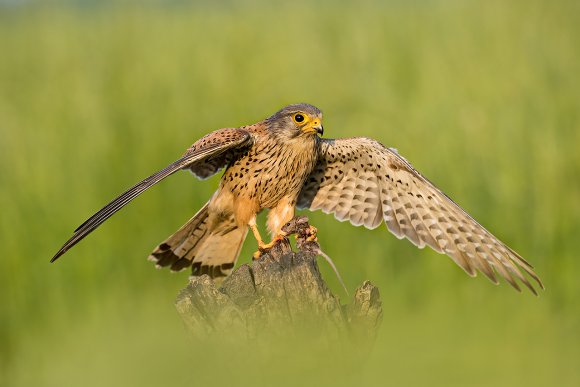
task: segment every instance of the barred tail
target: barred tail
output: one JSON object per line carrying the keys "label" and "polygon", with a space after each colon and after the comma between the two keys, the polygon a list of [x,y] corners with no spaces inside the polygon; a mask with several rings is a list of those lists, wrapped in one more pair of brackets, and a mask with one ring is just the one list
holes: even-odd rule
{"label": "barred tail", "polygon": [[191,219],[176,232],[159,245],[149,256],[149,260],[156,262],[157,267],[168,267],[173,271],[180,271],[192,265],[192,276],[207,274],[213,278],[225,277],[231,273],[239,254],[247,233],[247,227],[239,228],[232,217],[223,220],[209,231],[208,222],[208,202]]}

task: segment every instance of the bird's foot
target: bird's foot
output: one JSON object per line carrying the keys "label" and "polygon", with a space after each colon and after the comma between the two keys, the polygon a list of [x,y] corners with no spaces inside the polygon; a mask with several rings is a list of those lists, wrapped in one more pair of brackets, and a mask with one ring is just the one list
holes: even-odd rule
{"label": "bird's foot", "polygon": [[309,227],[305,232],[306,237],[306,241],[311,242],[317,242],[317,228],[311,225],[309,225]]}
{"label": "bird's foot", "polygon": [[265,253],[273,247],[278,243],[286,239],[287,234],[283,232],[280,233],[273,238],[271,242],[267,243],[259,243],[258,249],[253,255],[253,259],[256,260],[258,259]]}
{"label": "bird's foot", "polygon": [[294,234],[296,239],[296,244],[299,250],[303,250],[305,249],[315,251],[318,245],[317,233],[317,229],[309,224],[307,216],[299,216],[294,218],[287,223],[282,227],[282,231],[286,233],[287,235]]}

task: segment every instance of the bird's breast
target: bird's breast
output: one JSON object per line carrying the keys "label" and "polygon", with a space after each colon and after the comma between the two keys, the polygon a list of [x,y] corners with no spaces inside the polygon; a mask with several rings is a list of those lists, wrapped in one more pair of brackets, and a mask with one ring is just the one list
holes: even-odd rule
{"label": "bird's breast", "polygon": [[231,190],[234,196],[247,198],[255,200],[260,209],[267,208],[272,208],[283,198],[288,198],[295,201],[306,179],[313,169],[318,156],[314,137],[311,141],[296,141],[282,144],[273,140],[267,140],[257,141],[253,147],[233,162],[226,170],[222,179],[222,189]]}

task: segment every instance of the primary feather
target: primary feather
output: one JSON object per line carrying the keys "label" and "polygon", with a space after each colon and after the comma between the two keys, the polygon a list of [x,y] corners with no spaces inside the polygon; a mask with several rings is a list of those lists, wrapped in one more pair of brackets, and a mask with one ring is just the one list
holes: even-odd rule
{"label": "primary feather", "polygon": [[543,288],[542,284],[531,265],[489,232],[416,170],[397,152],[371,139],[361,137],[321,141],[319,162],[307,181],[298,199],[297,206],[332,213],[340,221],[349,221],[354,225],[375,228],[384,222],[392,233],[399,238],[406,238],[419,247],[429,246],[439,253],[448,254],[469,276],[475,276],[477,269],[493,282],[497,284],[496,271],[515,288],[520,290],[516,278],[535,294],[536,290],[522,273],[522,270],[530,276]]}

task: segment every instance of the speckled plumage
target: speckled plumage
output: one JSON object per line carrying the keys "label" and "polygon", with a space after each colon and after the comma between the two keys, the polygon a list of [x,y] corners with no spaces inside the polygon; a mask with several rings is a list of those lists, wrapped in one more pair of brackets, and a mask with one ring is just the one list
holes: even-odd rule
{"label": "speckled plumage", "polygon": [[471,277],[480,271],[497,284],[496,272],[519,290],[517,279],[535,293],[535,289],[522,271],[535,280],[542,289],[542,284],[529,263],[491,234],[417,171],[393,149],[367,138],[322,139],[316,135],[322,132],[322,112],[308,103],[288,106],[259,123],[238,128],[220,129],[205,136],[192,145],[181,159],[139,183],[110,203],[80,226],[52,260],[57,258],[144,190],[180,169],[189,169],[196,177],[204,179],[224,169],[219,188],[198,213],[154,250],[150,257],[159,266],[179,270],[192,266],[192,275],[208,274],[215,278],[226,276],[231,272],[249,228],[253,231],[261,247],[265,246],[255,226],[256,213],[268,208],[268,228],[273,236],[279,236],[283,225],[293,218],[295,207],[332,213],[340,220],[374,229],[384,222],[390,231],[399,238],[406,238],[422,249],[425,245],[449,256]]}

